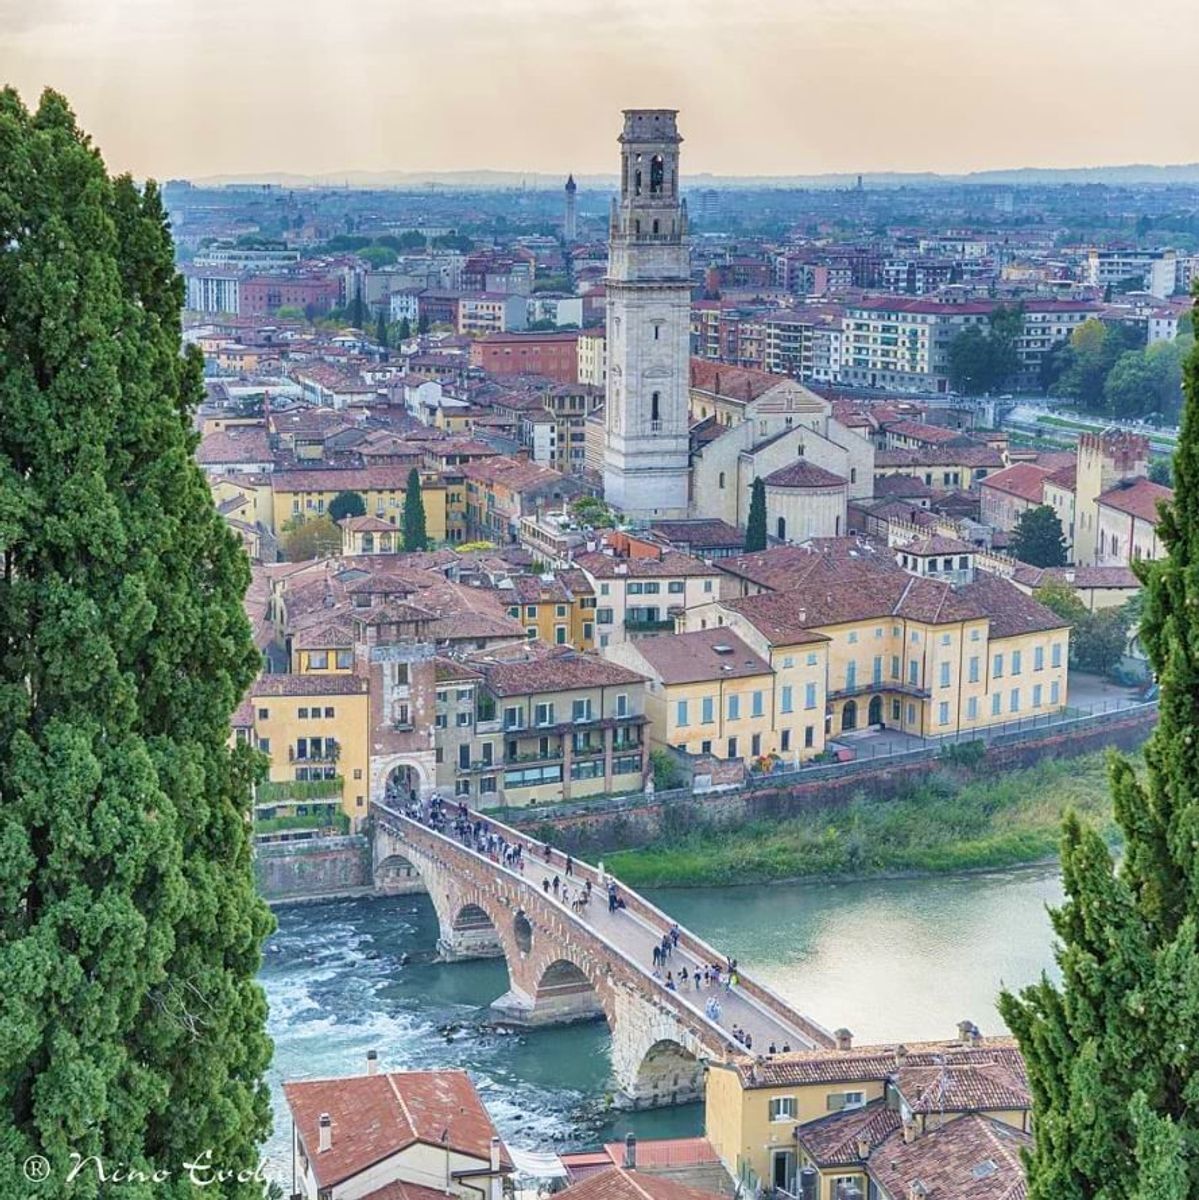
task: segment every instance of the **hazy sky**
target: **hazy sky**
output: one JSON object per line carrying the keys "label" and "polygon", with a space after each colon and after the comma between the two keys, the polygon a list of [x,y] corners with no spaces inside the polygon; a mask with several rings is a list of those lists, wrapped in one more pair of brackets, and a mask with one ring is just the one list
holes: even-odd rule
{"label": "hazy sky", "polygon": [[1192,0],[635,0],[29,0],[0,0],[0,81],[15,84],[30,103],[45,84],[64,91],[114,168],[160,177],[281,171],[500,169],[555,172],[615,170],[621,107],[679,107],[686,173],[767,174],[1199,161],[1199,110],[1193,97],[1199,50],[1199,18]]}

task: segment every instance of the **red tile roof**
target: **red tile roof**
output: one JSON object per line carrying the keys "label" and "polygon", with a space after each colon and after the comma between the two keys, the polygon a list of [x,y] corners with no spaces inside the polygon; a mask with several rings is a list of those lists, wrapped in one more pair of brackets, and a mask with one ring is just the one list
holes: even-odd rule
{"label": "red tile roof", "polygon": [[771,674],[770,665],[727,628],[713,628],[681,634],[672,634],[639,639],[634,646],[666,685]]}
{"label": "red tile roof", "polygon": [[544,651],[532,647],[517,657],[505,656],[502,661],[489,662],[475,658],[471,663],[485,675],[489,688],[498,696],[504,697],[606,686],[639,686],[644,684],[644,676],[592,654],[586,654],[567,648]]}
{"label": "red tile roof", "polygon": [[292,674],[268,674],[260,676],[249,690],[253,698],[272,696],[309,696],[365,694],[368,689],[368,681],[350,673],[329,673]]}
{"label": "red tile roof", "polygon": [[1171,501],[1174,493],[1172,489],[1142,477],[1122,483],[1098,496],[1098,504],[1129,515],[1137,519],[1156,525],[1158,518],[1158,503]]}
{"label": "red tile roof", "polygon": [[[386,1073],[322,1080],[285,1082],[284,1093],[319,1187],[331,1188],[416,1142],[444,1147],[489,1163],[491,1139],[498,1135],[469,1077],[462,1071],[442,1070]],[[327,1112],[332,1120],[332,1147],[319,1152],[319,1117]],[[511,1161],[501,1142],[501,1165],[511,1170]]]}
{"label": "red tile roof", "polygon": [[668,1178],[640,1171],[628,1171],[620,1167],[614,1166],[607,1170],[591,1174],[558,1194],[561,1200],[714,1200],[715,1194],[678,1183]]}
{"label": "red tile roof", "polygon": [[847,487],[846,479],[802,458],[773,472],[763,480],[768,487],[794,488],[799,489],[816,488],[823,489]]}
{"label": "red tile roof", "polygon": [[1025,500],[1038,506],[1043,503],[1043,483],[1052,473],[1045,468],[1033,463],[1016,463],[981,480],[980,487],[997,491]]}

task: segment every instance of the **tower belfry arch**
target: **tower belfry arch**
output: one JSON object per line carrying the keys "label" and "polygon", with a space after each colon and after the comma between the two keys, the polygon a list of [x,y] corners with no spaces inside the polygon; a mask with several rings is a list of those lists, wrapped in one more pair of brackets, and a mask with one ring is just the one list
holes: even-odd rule
{"label": "tower belfry arch", "polygon": [[689,465],[688,405],[690,340],[690,275],[686,207],[679,194],[679,136],[676,109],[625,110],[621,136],[621,197],[613,202],[609,243],[609,273],[606,280],[608,369],[604,467],[604,499],[625,514],[643,518],[687,516]]}

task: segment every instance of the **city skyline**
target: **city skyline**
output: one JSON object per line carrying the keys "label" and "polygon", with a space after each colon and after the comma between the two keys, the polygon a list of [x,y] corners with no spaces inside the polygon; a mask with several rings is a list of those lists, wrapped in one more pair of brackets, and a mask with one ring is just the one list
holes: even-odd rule
{"label": "city skyline", "polygon": [[[246,7],[224,0],[208,2],[0,0],[0,74],[31,102],[45,85],[66,93],[113,167],[159,178],[402,171],[607,174],[622,108],[662,105],[684,112],[690,172],[696,175],[769,176],[905,172],[964,173],[981,170],[1190,163],[1198,156],[1185,122],[1187,69],[1199,50],[1199,32],[1181,4],[1168,0],[1134,23],[1116,0],[1073,2],[946,0],[763,0],[740,6],[665,0],[649,10],[628,0],[508,0],[499,9],[461,0],[414,12],[370,0],[355,7],[352,24],[333,11],[301,21],[279,0]],[[1132,72],[1137,88],[1116,88]]]}

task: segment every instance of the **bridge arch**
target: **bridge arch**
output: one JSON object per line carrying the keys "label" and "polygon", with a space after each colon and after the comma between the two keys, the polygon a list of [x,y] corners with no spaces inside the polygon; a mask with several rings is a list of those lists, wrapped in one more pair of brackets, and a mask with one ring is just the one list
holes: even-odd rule
{"label": "bridge arch", "polygon": [[637,1107],[654,1107],[687,1103],[702,1099],[704,1092],[704,1068],[697,1053],[673,1038],[663,1037],[653,1042],[647,1049],[638,1066],[630,1095]]}
{"label": "bridge arch", "polygon": [[427,891],[418,867],[402,854],[393,853],[374,864],[373,875],[376,892],[387,895],[415,893]]}
{"label": "bridge arch", "polygon": [[532,996],[534,1012],[538,1021],[561,1023],[602,1018],[612,1027],[613,1023],[603,1004],[600,991],[587,973],[573,961],[558,957],[547,963],[540,972]]}

